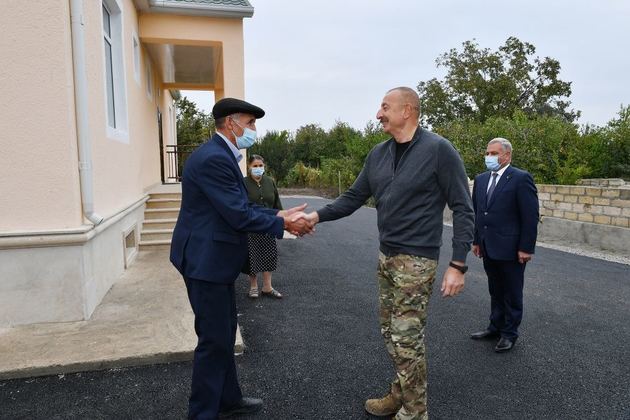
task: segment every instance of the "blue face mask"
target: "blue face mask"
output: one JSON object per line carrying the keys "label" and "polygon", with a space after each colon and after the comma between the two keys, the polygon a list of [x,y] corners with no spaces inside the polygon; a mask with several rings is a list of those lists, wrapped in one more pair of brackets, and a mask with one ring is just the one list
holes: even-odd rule
{"label": "blue face mask", "polygon": [[265,170],[264,167],[255,167],[251,169],[251,172],[253,176],[260,177],[264,174]]}
{"label": "blue face mask", "polygon": [[488,170],[492,171],[496,171],[500,169],[500,165],[498,161],[498,156],[494,155],[495,156],[485,156],[485,164]]}
{"label": "blue face mask", "polygon": [[232,133],[236,138],[237,147],[240,149],[246,149],[254,145],[257,138],[257,134],[256,131],[252,130],[247,127],[244,128],[234,120],[235,124],[244,129],[243,135],[237,137],[233,130]]}

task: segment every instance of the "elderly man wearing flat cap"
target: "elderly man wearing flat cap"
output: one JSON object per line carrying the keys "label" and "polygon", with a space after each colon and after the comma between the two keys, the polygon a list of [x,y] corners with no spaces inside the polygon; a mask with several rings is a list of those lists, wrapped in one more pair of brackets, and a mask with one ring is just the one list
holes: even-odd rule
{"label": "elderly man wearing flat cap", "polygon": [[214,104],[213,111],[217,132],[208,141],[193,152],[186,162],[183,172],[181,208],[172,239],[170,260],[183,276],[195,318],[195,329],[198,339],[194,357],[191,392],[188,415],[189,419],[202,420],[256,412],[262,407],[262,400],[243,397],[238,382],[234,357],[234,348],[237,325],[234,283],[247,258],[247,232],[266,233],[282,238],[285,229],[300,236],[313,230],[311,225],[300,217],[307,204],[287,210],[279,211],[250,204],[238,162],[244,157],[239,150],[252,146],[256,139],[256,119],[265,116],[263,109],[239,99],[225,98]]}

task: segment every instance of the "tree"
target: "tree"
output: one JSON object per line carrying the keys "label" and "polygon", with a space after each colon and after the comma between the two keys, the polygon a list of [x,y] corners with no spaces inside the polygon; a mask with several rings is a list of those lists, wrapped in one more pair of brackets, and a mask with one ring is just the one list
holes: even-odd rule
{"label": "tree", "polygon": [[372,121],[369,121],[363,131],[359,136],[352,137],[347,144],[346,147],[348,155],[352,157],[355,162],[355,165],[362,167],[366,157],[373,147],[391,137],[389,134],[383,132],[381,127]]}
{"label": "tree", "polygon": [[622,106],[617,117],[610,120],[605,127],[585,126],[581,136],[568,151],[562,183],[573,183],[580,178],[623,178],[630,181],[630,106]]}
{"label": "tree", "polygon": [[285,179],[290,169],[294,166],[295,162],[293,158],[293,144],[291,140],[289,132],[285,131],[272,131],[268,132],[259,140],[252,147],[248,152],[250,155],[255,154],[262,156],[266,164],[266,170],[275,178],[278,183]]}
{"label": "tree", "polygon": [[556,116],[542,116],[529,118],[521,111],[517,111],[512,118],[502,117],[491,117],[483,122],[471,120],[459,120],[446,124],[438,129],[438,133],[451,140],[462,157],[468,175],[471,179],[485,170],[483,155],[489,140],[496,137],[503,137],[509,139],[514,148],[512,156],[514,165],[530,172],[537,183],[558,183],[569,177],[575,177],[576,173],[570,172],[566,166],[567,156],[571,147],[579,141],[579,133],[576,125]]}
{"label": "tree", "polygon": [[608,168],[605,164],[606,177],[621,177],[627,180],[630,180],[630,106],[620,108],[618,117],[610,121],[607,125],[604,130],[607,140],[606,144],[610,158]]}
{"label": "tree", "polygon": [[516,111],[522,111],[527,117],[542,116],[559,116],[572,123],[579,117],[579,112],[569,109],[570,103],[567,98],[571,95],[571,83],[559,80],[560,65],[557,60],[547,57],[543,59],[534,56],[536,50],[532,44],[511,37],[496,51],[481,47],[474,40],[464,42],[462,50],[452,49],[435,59],[437,66],[446,68],[447,73],[443,81],[435,79],[420,82],[417,87],[421,99],[422,121],[435,128],[456,120],[468,119],[483,122],[492,117],[512,117]]}
{"label": "tree", "polygon": [[206,141],[212,134],[215,130],[214,120],[211,115],[205,113],[197,108],[195,103],[183,96],[175,102],[177,113],[177,141],[178,145],[198,145]]}
{"label": "tree", "polygon": [[326,131],[316,124],[308,124],[308,125],[300,127],[296,132],[294,139],[294,149],[293,149],[295,161],[301,162],[310,167],[319,168],[321,161],[321,156],[325,154],[325,146],[327,138],[327,134]]}
{"label": "tree", "polygon": [[347,145],[354,139],[361,138],[361,133],[344,122],[336,121],[335,125],[328,131],[326,140],[323,146],[323,152],[321,157],[322,159],[326,158],[335,159],[347,155]]}

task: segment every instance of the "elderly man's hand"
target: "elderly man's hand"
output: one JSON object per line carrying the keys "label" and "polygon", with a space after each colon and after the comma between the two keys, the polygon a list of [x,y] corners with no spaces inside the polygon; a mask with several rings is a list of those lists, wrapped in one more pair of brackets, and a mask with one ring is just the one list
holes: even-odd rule
{"label": "elderly man's hand", "polygon": [[297,236],[302,236],[305,234],[311,234],[315,231],[314,227],[314,223],[308,220],[309,216],[305,213],[298,211],[284,218],[285,222],[285,229],[291,233]]}
{"label": "elderly man's hand", "polygon": [[277,213],[277,216],[285,218],[299,212],[301,212],[307,207],[307,203],[285,210],[282,210]]}

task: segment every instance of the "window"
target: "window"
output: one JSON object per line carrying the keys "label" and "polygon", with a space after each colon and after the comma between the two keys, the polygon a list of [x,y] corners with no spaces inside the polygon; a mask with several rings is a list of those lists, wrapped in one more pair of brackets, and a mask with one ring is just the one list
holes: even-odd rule
{"label": "window", "polygon": [[107,134],[109,138],[128,143],[127,123],[128,119],[127,114],[126,88],[123,53],[122,36],[122,10],[119,4],[119,0],[102,0],[102,30],[104,62],[104,79]]}
{"label": "window", "polygon": [[134,77],[137,83],[140,85],[140,46],[138,37],[135,31],[132,35],[133,61],[134,59]]}
{"label": "window", "polygon": [[111,35],[111,15],[107,8],[103,4],[103,30],[105,54],[106,88],[107,103],[108,119],[108,123],[110,127],[116,128],[114,89],[113,70],[112,44]]}

